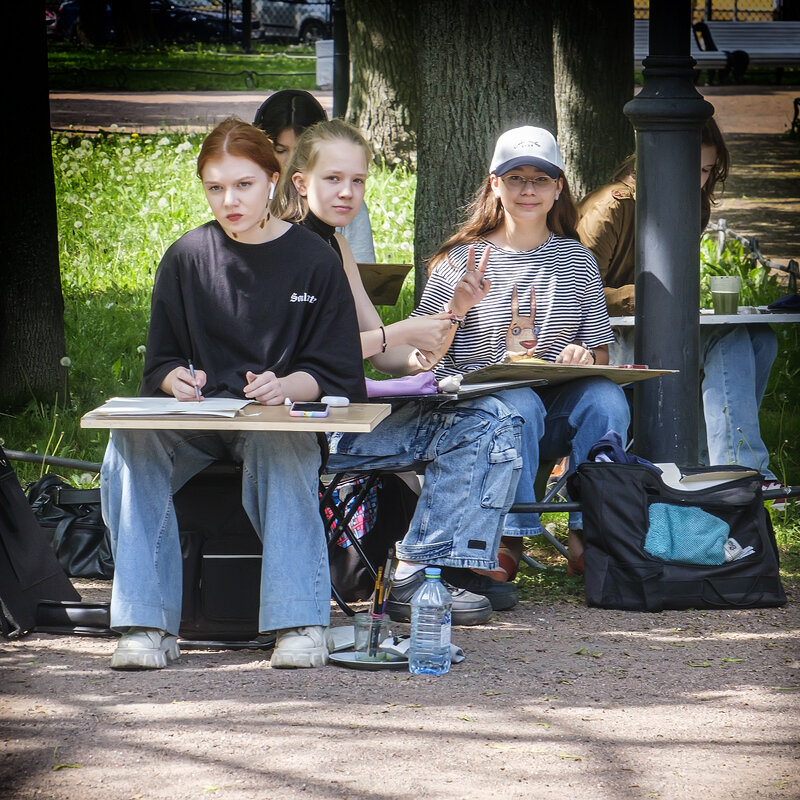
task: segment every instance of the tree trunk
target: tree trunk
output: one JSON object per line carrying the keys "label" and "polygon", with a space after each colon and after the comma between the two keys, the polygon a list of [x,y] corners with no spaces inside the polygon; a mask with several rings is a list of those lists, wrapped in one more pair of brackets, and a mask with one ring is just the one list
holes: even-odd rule
{"label": "tree trunk", "polygon": [[364,132],[379,159],[384,159],[387,165],[414,161],[416,154],[417,101],[416,62],[414,47],[414,22],[416,1],[408,0],[346,0],[346,12],[351,68],[351,85],[347,119]]}
{"label": "tree trunk", "polygon": [[50,135],[46,42],[38,4],[19,3],[8,6],[12,19],[8,30],[27,31],[26,46],[15,52],[13,64],[14,74],[25,76],[25,80],[7,81],[5,102],[8,108],[29,109],[16,123],[2,125],[2,150],[7,156],[4,167],[8,186],[13,187],[13,201],[7,201],[2,238],[3,266],[0,299],[0,409],[17,410],[33,399],[46,403],[66,400],[67,374],[59,360],[65,355],[64,310],[59,271],[57,218]]}
{"label": "tree trunk", "polygon": [[553,95],[553,63],[550,0],[529,0],[523,3],[512,0],[437,0],[433,3],[420,0],[416,25],[420,83],[418,142],[418,173],[415,212],[415,251],[416,301],[424,288],[428,258],[461,221],[461,211],[486,178],[496,138],[507,128],[528,124],[555,131],[556,116]]}
{"label": "tree trunk", "polygon": [[587,3],[582,0],[554,0],[553,40],[554,47],[555,100],[558,119],[558,141],[564,157],[571,189],[576,201],[607,181],[618,164],[634,151],[634,131],[622,108],[633,96],[633,0],[606,0],[602,3]]}

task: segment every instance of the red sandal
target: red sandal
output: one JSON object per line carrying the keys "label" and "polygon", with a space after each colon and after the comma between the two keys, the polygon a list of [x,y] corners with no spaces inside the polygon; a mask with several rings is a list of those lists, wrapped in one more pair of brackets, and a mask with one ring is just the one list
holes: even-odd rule
{"label": "red sandal", "polygon": [[507,582],[513,581],[517,574],[519,566],[519,560],[511,549],[506,546],[501,542],[497,552],[498,568],[490,570],[473,569],[476,573],[487,576],[495,580]]}
{"label": "red sandal", "polygon": [[578,577],[584,575],[584,555],[582,552],[577,559],[567,559],[567,575],[571,577]]}

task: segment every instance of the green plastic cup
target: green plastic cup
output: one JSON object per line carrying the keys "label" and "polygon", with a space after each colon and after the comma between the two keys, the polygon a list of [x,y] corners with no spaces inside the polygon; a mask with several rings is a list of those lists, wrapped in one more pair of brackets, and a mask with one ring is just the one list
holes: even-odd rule
{"label": "green plastic cup", "polygon": [[715,315],[736,315],[738,311],[741,280],[738,276],[713,276],[709,279],[712,298],[712,302]]}

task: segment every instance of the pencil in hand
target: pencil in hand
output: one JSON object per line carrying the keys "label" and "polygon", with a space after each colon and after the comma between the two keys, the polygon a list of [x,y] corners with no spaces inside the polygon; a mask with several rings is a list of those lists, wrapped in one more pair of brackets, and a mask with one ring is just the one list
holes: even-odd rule
{"label": "pencil in hand", "polygon": [[[192,362],[189,360],[188,364],[191,376],[194,381],[195,378],[195,370]],[[201,400],[200,391],[195,383],[194,388],[196,399],[198,402]]]}

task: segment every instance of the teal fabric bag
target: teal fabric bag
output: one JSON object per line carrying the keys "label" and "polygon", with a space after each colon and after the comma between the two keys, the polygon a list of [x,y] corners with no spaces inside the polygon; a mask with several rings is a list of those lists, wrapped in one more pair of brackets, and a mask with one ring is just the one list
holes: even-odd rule
{"label": "teal fabric bag", "polygon": [[725,563],[724,545],[730,534],[730,527],[725,521],[697,507],[676,505],[663,503],[651,503],[649,507],[649,527],[645,539],[644,548],[650,555],[666,560],[708,565]]}

